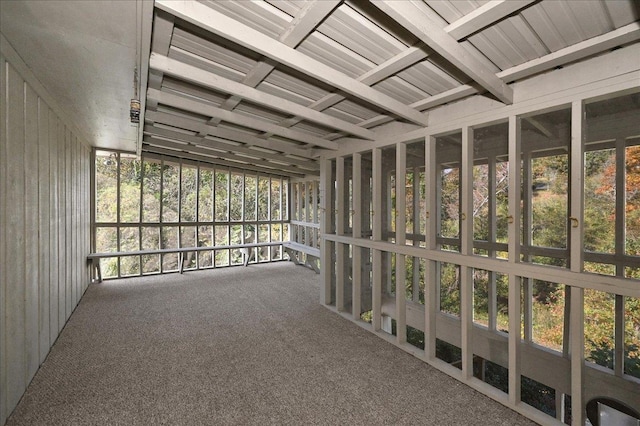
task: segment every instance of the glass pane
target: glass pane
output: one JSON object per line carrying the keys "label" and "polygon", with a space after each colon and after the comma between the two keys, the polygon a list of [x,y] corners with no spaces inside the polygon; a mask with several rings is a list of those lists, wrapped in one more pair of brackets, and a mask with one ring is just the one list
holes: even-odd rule
{"label": "glass pane", "polygon": [[140,163],[134,155],[122,154],[120,156],[120,221],[126,223],[139,222],[140,218]]}
{"label": "glass pane", "polygon": [[425,236],[426,224],[425,220],[426,204],[426,198],[424,177],[425,159],[425,145],[424,141],[407,144],[406,151],[406,164],[407,168],[405,185],[406,191],[406,217],[407,245],[424,246],[426,241]]}
{"label": "glass pane", "polygon": [[160,222],[160,187],[162,170],[159,162],[151,161],[153,160],[144,159],[143,164],[143,215],[142,220],[145,222]]}
{"label": "glass pane", "polygon": [[198,217],[200,222],[209,222],[213,221],[213,174],[212,170],[200,168],[199,176],[198,195],[199,204],[198,205]]}
{"label": "glass pane", "polygon": [[216,170],[215,175],[215,221],[228,221],[228,210],[229,206],[228,201],[228,197],[229,173],[227,172]]}
{"label": "glass pane", "polygon": [[565,285],[539,280],[533,280],[532,305],[533,333],[532,338],[533,342],[551,349],[561,352],[563,347],[564,313],[565,297]]}
{"label": "glass pane", "polygon": [[125,277],[128,276],[135,276],[140,274],[140,256],[125,256],[120,258],[120,266],[121,276]]}
{"label": "glass pane", "polygon": [[245,199],[244,204],[244,220],[255,221],[256,219],[256,192],[257,188],[256,183],[256,176],[245,176],[245,180],[244,195]]}
{"label": "glass pane", "polygon": [[258,182],[258,220],[264,221],[269,219],[269,189],[270,187],[269,182],[269,178],[263,177],[259,177]]}
{"label": "glass pane", "polygon": [[118,157],[116,153],[105,151],[96,151],[95,166],[96,190],[96,222],[117,222],[117,169]]}
{"label": "glass pane", "polygon": [[[626,226],[626,254],[631,255],[640,256],[640,145],[640,139],[637,138],[632,141],[637,145],[627,147],[625,155],[625,168],[626,192],[625,196]],[[640,116],[637,118],[640,123]]]}
{"label": "glass pane", "polygon": [[160,248],[159,227],[141,227],[142,235],[142,250],[156,250]]}
{"label": "glass pane", "polygon": [[271,182],[271,220],[281,220],[281,187],[280,180],[274,177]]}
{"label": "glass pane", "polygon": [[396,150],[395,146],[382,148],[382,191],[381,195],[382,205],[382,239],[395,243],[396,231]]}
{"label": "glass pane", "polygon": [[624,352],[625,354],[625,365],[624,370],[626,374],[640,378],[640,298],[624,297],[625,338],[624,336],[625,344]]}
{"label": "glass pane", "polygon": [[178,222],[179,187],[180,185],[179,176],[179,164],[165,162],[163,168],[162,214],[162,222]]}
{"label": "glass pane", "polygon": [[230,206],[230,215],[231,213],[230,221],[239,221],[243,219],[242,213],[243,207],[243,174],[231,173],[231,183]]}
{"label": "glass pane", "polygon": [[282,212],[283,220],[289,220],[289,192],[288,194],[290,184],[288,179],[283,179],[282,187],[281,192],[282,190]]}
{"label": "glass pane", "polygon": [[243,244],[242,237],[242,225],[232,225],[230,229],[231,229],[231,233],[230,244],[233,245]]}
{"label": "glass pane", "polygon": [[373,210],[372,199],[372,154],[370,151],[362,154],[361,164],[362,178],[362,188],[361,190],[362,198],[361,210],[363,214],[361,218],[362,237],[367,238],[372,238],[372,227],[373,219],[372,214]]}
{"label": "glass pane", "polygon": [[160,272],[160,254],[154,255],[145,255],[141,256],[142,260],[142,270],[143,274],[147,274],[156,273]]}
{"label": "glass pane", "polygon": [[460,251],[460,168],[462,151],[461,148],[462,133],[455,133],[455,134],[438,137],[436,139],[436,165],[440,181],[438,195],[438,202],[439,216],[438,229],[439,237],[449,239],[441,242],[443,249]]}
{"label": "glass pane", "polygon": [[584,216],[585,225],[584,234],[584,248],[588,251],[606,253],[615,253],[615,223],[616,219],[615,208],[616,202],[615,169],[616,160],[615,149],[592,150],[585,153]]}
{"label": "glass pane", "polygon": [[568,253],[564,250],[542,252],[528,247],[547,247],[557,249],[567,249],[568,227],[568,202],[570,194],[568,185],[571,130],[571,108],[558,110],[521,118],[521,132],[523,164],[523,199],[528,200],[523,205],[523,251],[525,261],[549,265],[566,266],[568,262]]}
{"label": "glass pane", "polygon": [[214,246],[224,246],[229,245],[229,227],[227,226],[215,226],[215,242]]}
{"label": "glass pane", "polygon": [[104,258],[100,259],[100,266],[102,274],[103,279],[118,277],[118,258],[113,258]]}
{"label": "glass pane", "polygon": [[196,221],[197,180],[197,171],[196,167],[192,166],[183,165],[182,169],[180,195],[181,203],[180,207],[181,219],[182,222],[191,222]]}
{"label": "glass pane", "polygon": [[139,250],[139,227],[119,227],[120,237],[120,247],[119,251],[135,251]]}
{"label": "glass pane", "polygon": [[613,369],[614,367],[615,338],[614,334],[615,324],[615,295],[590,289],[584,289],[584,314],[585,358],[586,360],[608,368]]}
{"label": "glass pane", "polygon": [[167,248],[178,248],[178,226],[163,226],[161,229],[161,240],[162,246],[160,247],[164,249]]}
{"label": "glass pane", "polygon": [[196,226],[180,226],[181,238],[181,247],[197,247],[196,240]]}
{"label": "glass pane", "polygon": [[99,253],[114,252],[118,251],[117,242],[117,228],[113,227],[97,227],[96,230],[96,251]]}
{"label": "glass pane", "polygon": [[460,275],[459,277],[460,267],[457,265],[442,262],[444,263],[440,263],[440,310],[443,312],[458,316],[460,315]]}

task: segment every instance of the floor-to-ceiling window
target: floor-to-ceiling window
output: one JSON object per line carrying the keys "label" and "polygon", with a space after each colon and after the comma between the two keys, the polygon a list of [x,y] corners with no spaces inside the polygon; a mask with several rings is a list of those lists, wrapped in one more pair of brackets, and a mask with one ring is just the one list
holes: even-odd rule
{"label": "floor-to-ceiling window", "polygon": [[[100,260],[103,279],[194,269],[239,265],[245,263],[266,262],[284,259],[281,242],[288,240],[289,207],[288,202],[289,181],[286,177],[262,175],[200,163],[163,157],[143,156],[139,160],[135,155],[113,151],[96,150],[95,155],[95,195],[94,248],[96,253],[118,253]],[[194,247],[193,251],[177,250]]]}

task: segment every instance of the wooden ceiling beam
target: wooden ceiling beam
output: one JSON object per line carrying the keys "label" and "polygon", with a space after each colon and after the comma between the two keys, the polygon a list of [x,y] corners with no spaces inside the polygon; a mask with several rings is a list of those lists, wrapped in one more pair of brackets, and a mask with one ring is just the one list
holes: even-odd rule
{"label": "wooden ceiling beam", "polygon": [[200,121],[193,119],[163,112],[149,111],[146,117],[146,121],[150,123],[159,123],[178,128],[187,129],[196,132],[249,145],[281,152],[287,154],[310,159],[316,157],[308,149],[298,148],[296,144],[277,140],[264,139],[236,130],[228,129],[221,127],[214,127]]}
{"label": "wooden ceiling beam", "polygon": [[310,170],[319,170],[319,166],[316,160],[310,159],[304,160],[300,159],[290,158],[279,153],[270,153],[257,150],[246,147],[224,142],[219,140],[214,140],[180,132],[173,130],[146,125],[144,129],[144,134],[151,137],[164,138],[190,143],[197,146],[202,146],[228,152],[234,152],[249,156],[258,160],[273,160],[279,164],[288,165],[293,165]]}
{"label": "wooden ceiling beam", "polygon": [[640,40],[640,22],[637,21],[602,35],[594,37],[567,47],[537,59],[532,60],[505,70],[496,75],[506,82],[516,81],[541,72],[549,70],[562,65],[604,52],[613,48]]}
{"label": "wooden ceiling beam", "polygon": [[[316,0],[305,4],[291,22],[285,31],[280,36],[278,40],[290,47],[294,48],[306,38],[343,0]],[[245,77],[241,83],[254,87],[258,86],[271,72],[276,67],[261,60],[255,68],[250,71]],[[243,100],[239,96],[233,95],[222,104],[221,108],[227,110],[232,110]],[[214,118],[210,123],[215,125],[220,121]]]}
{"label": "wooden ceiling beam", "polygon": [[379,0],[371,2],[376,7],[403,26],[449,62],[463,72],[504,103],[509,104],[513,102],[513,90],[508,86],[489,69],[484,66],[480,61],[470,55],[457,41],[435,22],[422,14],[416,14],[415,6],[408,2],[401,2],[386,0]]}
{"label": "wooden ceiling beam", "polygon": [[230,111],[223,110],[210,104],[174,94],[156,90],[157,89],[148,89],[147,94],[148,97],[157,101],[158,103],[209,117],[218,117],[225,121],[265,132],[269,132],[286,138],[318,146],[327,149],[336,150],[338,147],[337,143],[320,138],[300,131],[284,128],[266,121]]}
{"label": "wooden ceiling beam", "polygon": [[470,13],[453,22],[444,28],[446,32],[457,40],[461,40],[476,32],[496,23],[508,16],[517,12],[537,2],[539,0],[491,0],[476,9]]}
{"label": "wooden ceiling beam", "polygon": [[143,145],[143,152],[148,152],[165,156],[183,158],[206,163],[225,167],[240,172],[250,171],[269,175],[299,177],[303,177],[307,174],[301,173],[294,173],[281,170],[255,166],[220,159],[207,155],[191,153],[180,149],[171,149],[150,145],[145,142]]}
{"label": "wooden ceiling beam", "polygon": [[226,39],[272,59],[277,62],[297,70],[360,99],[419,125],[427,125],[427,117],[418,111],[336,70],[329,66],[306,55],[274,39],[200,3],[194,2],[177,2],[166,0],[156,0],[155,5],[160,8],[176,16]]}
{"label": "wooden ceiling beam", "polygon": [[[299,104],[259,90],[241,83],[236,82],[199,68],[168,57],[152,53],[149,64],[150,68],[189,82],[226,93],[236,95],[262,106],[289,114],[296,114],[310,121],[333,129],[337,129],[367,139],[376,138],[372,132],[345,121],[330,116],[303,106]],[[211,117],[218,117],[216,114]]]}
{"label": "wooden ceiling beam", "polygon": [[224,160],[232,161],[240,163],[239,166],[248,165],[259,167],[271,168],[276,170],[280,170],[298,174],[319,174],[319,170],[302,170],[295,166],[273,163],[269,161],[250,158],[225,151],[211,149],[207,147],[196,145],[182,143],[175,141],[148,135],[144,139],[144,143],[151,145],[173,149],[186,151],[191,153],[205,155]]}

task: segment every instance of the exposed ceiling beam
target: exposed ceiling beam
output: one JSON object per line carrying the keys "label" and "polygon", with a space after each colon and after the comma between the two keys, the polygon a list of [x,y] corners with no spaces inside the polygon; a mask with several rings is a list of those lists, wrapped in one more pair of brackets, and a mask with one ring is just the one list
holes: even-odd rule
{"label": "exposed ceiling beam", "polygon": [[144,134],[153,137],[168,138],[177,141],[187,142],[197,146],[203,146],[228,152],[236,152],[260,160],[264,159],[271,160],[284,165],[295,165],[308,170],[318,170],[319,168],[317,161],[310,159],[304,160],[300,159],[290,158],[278,153],[270,153],[257,150],[244,146],[240,146],[221,141],[204,138],[164,128],[147,125],[144,129]]}
{"label": "exposed ceiling beam", "polygon": [[375,139],[374,133],[350,123],[308,108],[296,103],[225,78],[210,72],[168,57],[152,53],[150,59],[150,68],[202,86],[226,93],[236,95],[262,106],[287,113],[298,115],[308,120],[333,129],[337,129],[367,139]]}
{"label": "exposed ceiling beam", "polygon": [[[153,33],[151,43],[151,51],[167,56],[171,45],[171,40],[173,35],[174,23],[174,17],[166,12],[160,10],[156,10],[154,16]],[[156,70],[150,70],[148,86],[155,89],[160,89],[164,77],[163,73]],[[157,108],[157,104],[151,103],[147,106],[152,109]]]}
{"label": "exposed ceiling beam", "polygon": [[472,56],[458,43],[456,39],[440,28],[438,24],[422,14],[417,14],[415,7],[408,2],[401,2],[386,0],[378,0],[371,3],[419,38],[440,55],[471,78],[504,103],[509,104],[513,103],[513,91],[499,78],[490,70],[485,67],[482,63]]}
{"label": "exposed ceiling beam", "polygon": [[[366,85],[373,85],[426,58],[428,54],[424,49],[417,47],[411,47],[370,70],[356,79]],[[331,93],[311,104],[309,108],[321,111],[331,107],[347,98],[337,93]],[[290,127],[303,120],[299,115],[282,120],[279,124],[285,127]]]}
{"label": "exposed ceiling beam", "polygon": [[427,118],[423,114],[380,92],[290,47],[274,39],[200,3],[194,2],[177,2],[166,0],[156,0],[156,6],[176,16],[211,32],[270,58],[280,63],[295,69],[360,99],[408,120],[421,125],[427,125]]}
{"label": "exposed ceiling beam", "polygon": [[150,145],[145,142],[143,146],[143,151],[157,154],[167,156],[188,159],[225,167],[240,172],[250,171],[269,175],[299,177],[304,177],[305,173],[293,173],[280,170],[242,164],[231,161],[220,159],[206,155],[190,153],[182,150],[177,150],[159,147],[152,145]]}
{"label": "exposed ceiling beam", "polygon": [[316,156],[307,149],[299,148],[293,143],[275,140],[264,139],[236,130],[228,129],[221,127],[215,127],[197,120],[162,112],[149,111],[146,117],[147,121],[153,123],[159,123],[174,127],[185,129],[200,133],[207,134],[224,139],[249,145],[282,152],[288,154],[304,158],[312,158]]}
{"label": "exposed ceiling beam", "polygon": [[[516,0],[512,1],[500,0],[494,0],[477,9],[474,13],[468,14],[443,29],[458,41],[467,37],[479,29],[490,25],[523,8],[534,3],[539,0]],[[372,69],[358,78],[357,80],[369,85],[375,84],[418,62],[426,59],[429,55],[426,49],[418,47],[411,47]],[[427,110],[435,106],[460,99],[478,93],[476,89],[468,85],[465,85],[412,104],[410,106],[421,111]],[[346,98],[336,93],[332,93],[313,103],[308,107],[318,110],[324,110],[342,101]],[[369,128],[391,121],[391,117],[381,115],[357,124],[362,127]],[[301,121],[301,117],[291,117],[279,122],[281,126],[289,127]],[[335,133],[331,138],[338,137]]]}
{"label": "exposed ceiling beam", "polygon": [[174,140],[170,140],[153,136],[145,136],[144,142],[151,145],[190,152],[190,153],[206,155],[216,158],[240,163],[239,166],[246,165],[269,168],[295,173],[303,174],[310,173],[319,173],[319,171],[302,170],[295,166],[278,164],[265,160],[261,160],[247,157],[226,151],[214,150],[202,146],[185,144]]}
{"label": "exposed ceiling beam", "polygon": [[174,94],[160,91],[153,89],[148,89],[147,96],[158,101],[158,103],[210,117],[218,117],[225,121],[261,131],[268,132],[290,139],[318,146],[323,148],[335,150],[339,146],[334,142],[330,141],[305,133],[295,130],[281,127],[263,120],[230,111],[227,111],[204,102],[198,101]]}
{"label": "exposed ceiling beam", "polygon": [[[307,37],[343,0],[317,0],[306,3],[300,10],[283,33],[279,36],[278,40],[290,47],[295,47]],[[255,68],[248,73],[241,83],[255,87],[267,77],[275,67],[267,62],[260,61]],[[240,103],[241,99],[239,96],[233,95],[224,102],[220,107],[226,110],[232,110]],[[215,125],[220,121],[214,118],[210,123]]]}
{"label": "exposed ceiling beam", "polygon": [[625,26],[604,34],[567,47],[537,59],[532,60],[505,70],[497,74],[503,81],[508,82],[515,81],[580,59],[600,53],[619,46],[640,40],[640,22],[634,22]]}
{"label": "exposed ceiling beam", "polygon": [[[598,54],[616,47],[640,40],[640,23],[634,22],[618,29],[562,49],[537,59],[532,60],[505,70],[496,74],[500,78],[506,82],[516,81],[590,56]],[[409,105],[419,110],[423,111],[477,94],[482,91],[469,85],[463,85],[419,101]],[[362,127],[370,128],[393,121],[393,118],[385,115],[380,115],[357,124]],[[333,138],[334,134],[328,137]]]}
{"label": "exposed ceiling beam", "polygon": [[474,33],[493,24],[518,11],[538,1],[539,0],[492,0],[479,7],[472,12],[462,17],[444,28],[445,32],[449,33],[453,37],[458,40],[465,38]]}

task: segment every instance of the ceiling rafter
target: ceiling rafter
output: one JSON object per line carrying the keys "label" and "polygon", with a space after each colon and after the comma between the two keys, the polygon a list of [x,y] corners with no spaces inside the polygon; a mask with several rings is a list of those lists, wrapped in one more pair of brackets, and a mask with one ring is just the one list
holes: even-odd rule
{"label": "ceiling rafter", "polygon": [[427,117],[418,111],[322,63],[235,20],[202,4],[195,2],[174,2],[166,0],[156,0],[156,6],[176,16],[211,32],[270,58],[275,61],[307,74],[312,77],[393,114],[423,126],[427,126]]}
{"label": "ceiling rafter", "polygon": [[[156,9],[154,16],[154,28],[151,43],[151,51],[167,56],[170,48],[173,35],[174,23],[174,17],[166,12]],[[149,76],[148,87],[159,89],[161,88],[164,74],[156,70],[149,70]],[[148,108],[153,109],[157,109],[157,104],[153,103],[148,105]]]}
{"label": "ceiling rafter", "polygon": [[[287,46],[294,48],[306,38],[343,0],[317,0],[308,3],[301,9],[278,39]],[[255,87],[267,77],[275,67],[264,61],[260,61],[255,68],[248,73],[242,82],[244,84]],[[221,105],[221,109],[232,110],[240,103],[241,99],[239,96],[233,95]],[[215,117],[210,124],[217,124],[217,120]]]}
{"label": "ceiling rafter", "polygon": [[222,151],[213,149],[199,145],[187,145],[182,141],[170,140],[149,135],[144,137],[144,143],[169,149],[184,150],[191,153],[207,155],[219,159],[237,162],[243,164],[275,169],[299,174],[310,174],[319,173],[319,171],[307,170],[302,170],[295,166],[273,163],[269,161],[252,158],[247,157],[226,151]]}
{"label": "ceiling rafter", "polygon": [[225,121],[261,131],[273,133],[286,138],[318,146],[324,148],[334,150],[338,148],[337,143],[330,141],[299,131],[282,127],[268,122],[231,111],[227,111],[204,102],[198,101],[170,93],[159,91],[155,89],[150,89],[146,92],[148,97],[154,99],[162,104],[209,117],[215,116],[220,118]]}
{"label": "ceiling rafter", "polygon": [[476,9],[472,12],[462,17],[444,28],[447,33],[458,40],[464,39],[470,35],[499,21],[512,14],[537,2],[539,0],[491,0]]}
{"label": "ceiling rafter", "polygon": [[[227,93],[236,95],[262,106],[287,113],[299,115],[310,121],[333,129],[337,129],[367,139],[375,139],[375,134],[369,130],[360,127],[348,122],[330,116],[303,106],[296,103],[225,78],[210,72],[165,56],[152,53],[149,64],[150,68],[202,86]],[[314,143],[321,146],[322,144]]]}
{"label": "ceiling rafter", "polygon": [[248,147],[235,145],[230,143],[200,137],[164,128],[160,128],[147,125],[144,129],[144,134],[151,137],[168,138],[177,141],[187,142],[197,146],[199,145],[228,152],[235,152],[250,156],[258,160],[266,159],[275,161],[281,164],[286,164],[298,166],[301,168],[311,170],[318,170],[319,166],[317,162],[309,159],[305,160],[299,159],[289,158],[278,153],[272,153],[255,150]]}
{"label": "ceiling rafter", "polygon": [[450,35],[428,17],[416,14],[411,4],[407,2],[397,2],[386,0],[378,0],[371,3],[419,38],[440,55],[471,78],[504,103],[509,104],[513,103],[513,91],[499,77],[466,51],[455,38]]}
{"label": "ceiling rafter", "polygon": [[[499,21],[539,0],[518,0],[512,1],[494,0],[478,8],[476,13],[468,14],[443,29],[458,41],[463,40],[477,30]],[[358,80],[366,84],[372,85],[408,67],[425,59],[429,56],[427,49],[414,46],[389,59],[358,78]],[[414,103],[409,106],[422,111],[429,109],[439,105],[479,93],[477,89],[469,85],[461,86]],[[332,93],[308,106],[314,109],[321,110],[328,108],[346,98],[338,94]],[[385,115],[380,115],[357,124],[367,129],[392,121],[393,118]],[[298,117],[290,117],[278,124],[289,127],[302,120]],[[329,138],[335,138],[342,135],[333,133]]]}
{"label": "ceiling rafter", "polygon": [[236,142],[239,142],[249,146],[253,146],[281,152],[285,154],[311,159],[315,157],[310,150],[298,147],[293,143],[269,139],[264,139],[236,130],[228,129],[218,126],[219,127],[212,126],[197,120],[167,113],[150,111],[146,117],[146,121],[150,123],[159,123],[174,127],[191,130],[198,133],[202,133]]}
{"label": "ceiling rafter", "polygon": [[203,154],[196,154],[177,149],[178,150],[159,147],[152,145],[150,145],[145,142],[143,148],[144,152],[156,154],[162,156],[174,157],[188,159],[192,160],[220,166],[240,172],[251,171],[268,175],[298,177],[304,177],[306,173],[294,173],[276,169],[272,169],[229,161],[220,159]]}
{"label": "ceiling rafter", "polygon": [[[516,81],[553,68],[594,55],[598,54],[619,46],[640,40],[640,22],[634,22],[613,31],[567,47],[537,59],[532,60],[497,73],[497,76],[506,82]],[[422,111],[462,99],[483,92],[477,88],[470,85],[463,85],[411,104],[411,106]],[[380,115],[359,123],[361,127],[370,128],[393,121],[392,117],[385,115]],[[329,135],[328,139],[333,139],[339,135]]]}

